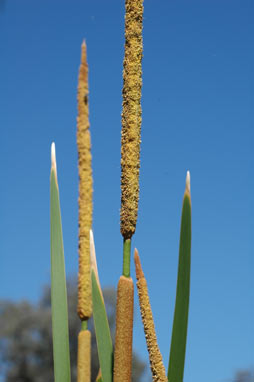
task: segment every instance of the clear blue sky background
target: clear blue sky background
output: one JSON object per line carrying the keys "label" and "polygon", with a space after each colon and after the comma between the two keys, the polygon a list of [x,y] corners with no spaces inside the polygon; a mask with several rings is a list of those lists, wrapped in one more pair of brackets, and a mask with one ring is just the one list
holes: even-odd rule
{"label": "clear blue sky background", "polygon": [[[160,348],[167,366],[175,296],[181,207],[186,171],[190,169],[193,215],[192,267],[189,329],[186,359],[185,382],[220,382],[229,380],[236,369],[251,367],[254,359],[253,314],[254,285],[253,204],[253,63],[253,17],[254,5],[251,0],[145,0],[142,110],[143,114],[142,131],[139,216],[133,245],[139,249],[148,284]],[[76,134],[76,94],[81,42],[84,37],[88,46],[90,105],[94,185],[94,230],[99,270],[102,286],[116,285],[122,269],[122,240],[119,230],[120,186],[120,150],[122,67],[124,48],[124,0],[63,1],[6,0],[5,7],[0,9],[0,166],[1,170],[0,267],[0,297],[14,300],[27,299],[36,302],[41,294],[41,287],[50,281],[49,200],[50,146],[55,140],[58,168],[67,274],[76,274],[78,263],[77,248],[78,184]],[[136,296],[134,346],[144,361],[148,360]]]}

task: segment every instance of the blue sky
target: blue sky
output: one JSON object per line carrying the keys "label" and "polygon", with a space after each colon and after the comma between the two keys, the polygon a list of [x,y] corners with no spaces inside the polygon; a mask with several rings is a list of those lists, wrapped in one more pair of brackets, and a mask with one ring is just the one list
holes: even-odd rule
{"label": "blue sky", "polygon": [[[189,327],[185,375],[185,382],[227,382],[236,369],[254,366],[253,304],[254,294],[253,196],[253,58],[253,1],[217,0],[145,0],[142,109],[143,113],[141,155],[139,216],[133,243],[139,250],[148,284],[159,344],[167,366],[175,297],[181,208],[187,169],[191,171],[192,211],[192,264]],[[27,299],[37,302],[43,285],[50,281],[49,200],[50,146],[55,140],[58,169],[67,275],[77,274],[77,250],[78,182],[76,136],[76,121],[77,111],[76,94],[81,42],[86,39],[88,52],[94,189],[94,232],[98,265],[102,286],[116,285],[122,269],[122,240],[119,228],[120,190],[120,151],[122,68],[124,49],[124,0],[59,1],[6,0],[4,9],[0,9],[0,110],[0,165],[2,176],[1,188],[0,297],[14,300]],[[134,347],[143,359],[148,362],[144,336],[136,296]]]}

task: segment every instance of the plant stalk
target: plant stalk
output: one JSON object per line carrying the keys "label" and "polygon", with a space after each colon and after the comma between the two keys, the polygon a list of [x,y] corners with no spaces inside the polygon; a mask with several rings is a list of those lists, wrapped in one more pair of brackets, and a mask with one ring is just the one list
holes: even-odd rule
{"label": "plant stalk", "polygon": [[123,276],[128,277],[130,277],[130,267],[131,249],[131,239],[125,239],[123,243]]}

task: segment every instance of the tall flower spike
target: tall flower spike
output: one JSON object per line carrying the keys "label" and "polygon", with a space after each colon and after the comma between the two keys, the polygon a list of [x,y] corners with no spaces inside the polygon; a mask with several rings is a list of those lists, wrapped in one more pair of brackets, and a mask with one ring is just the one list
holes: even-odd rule
{"label": "tall flower spike", "polygon": [[90,243],[89,245],[90,230],[92,226],[92,179],[91,156],[91,145],[88,115],[89,117],[88,102],[88,71],[86,45],[83,41],[81,56],[81,61],[78,84],[78,106],[77,129],[78,160],[79,176],[79,265],[78,288],[78,314],[81,320],[89,318],[92,314],[91,280],[90,275]]}
{"label": "tall flower spike", "polygon": [[143,0],[125,0],[126,13],[125,18],[125,51],[123,75],[123,89],[122,93],[123,97],[122,122],[121,153],[121,211],[120,215],[121,225],[121,233],[125,241],[131,238],[135,231],[138,211],[139,189],[140,148],[141,134],[141,103],[142,71],[141,65],[143,48],[142,35],[143,5]]}

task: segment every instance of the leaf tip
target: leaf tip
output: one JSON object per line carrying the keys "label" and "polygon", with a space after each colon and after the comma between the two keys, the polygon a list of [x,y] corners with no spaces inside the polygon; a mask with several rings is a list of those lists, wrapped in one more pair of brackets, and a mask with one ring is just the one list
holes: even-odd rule
{"label": "leaf tip", "polygon": [[101,293],[102,295],[102,292],[99,279],[97,264],[95,248],[93,232],[94,231],[90,230],[90,263],[91,271],[93,271],[95,275],[97,282]]}
{"label": "leaf tip", "polygon": [[51,166],[52,170],[54,170],[57,175],[56,160],[55,145],[54,141],[53,143],[52,141],[51,148]]}
{"label": "leaf tip", "polygon": [[190,194],[190,172],[188,169],[186,177],[186,192],[187,190]]}

